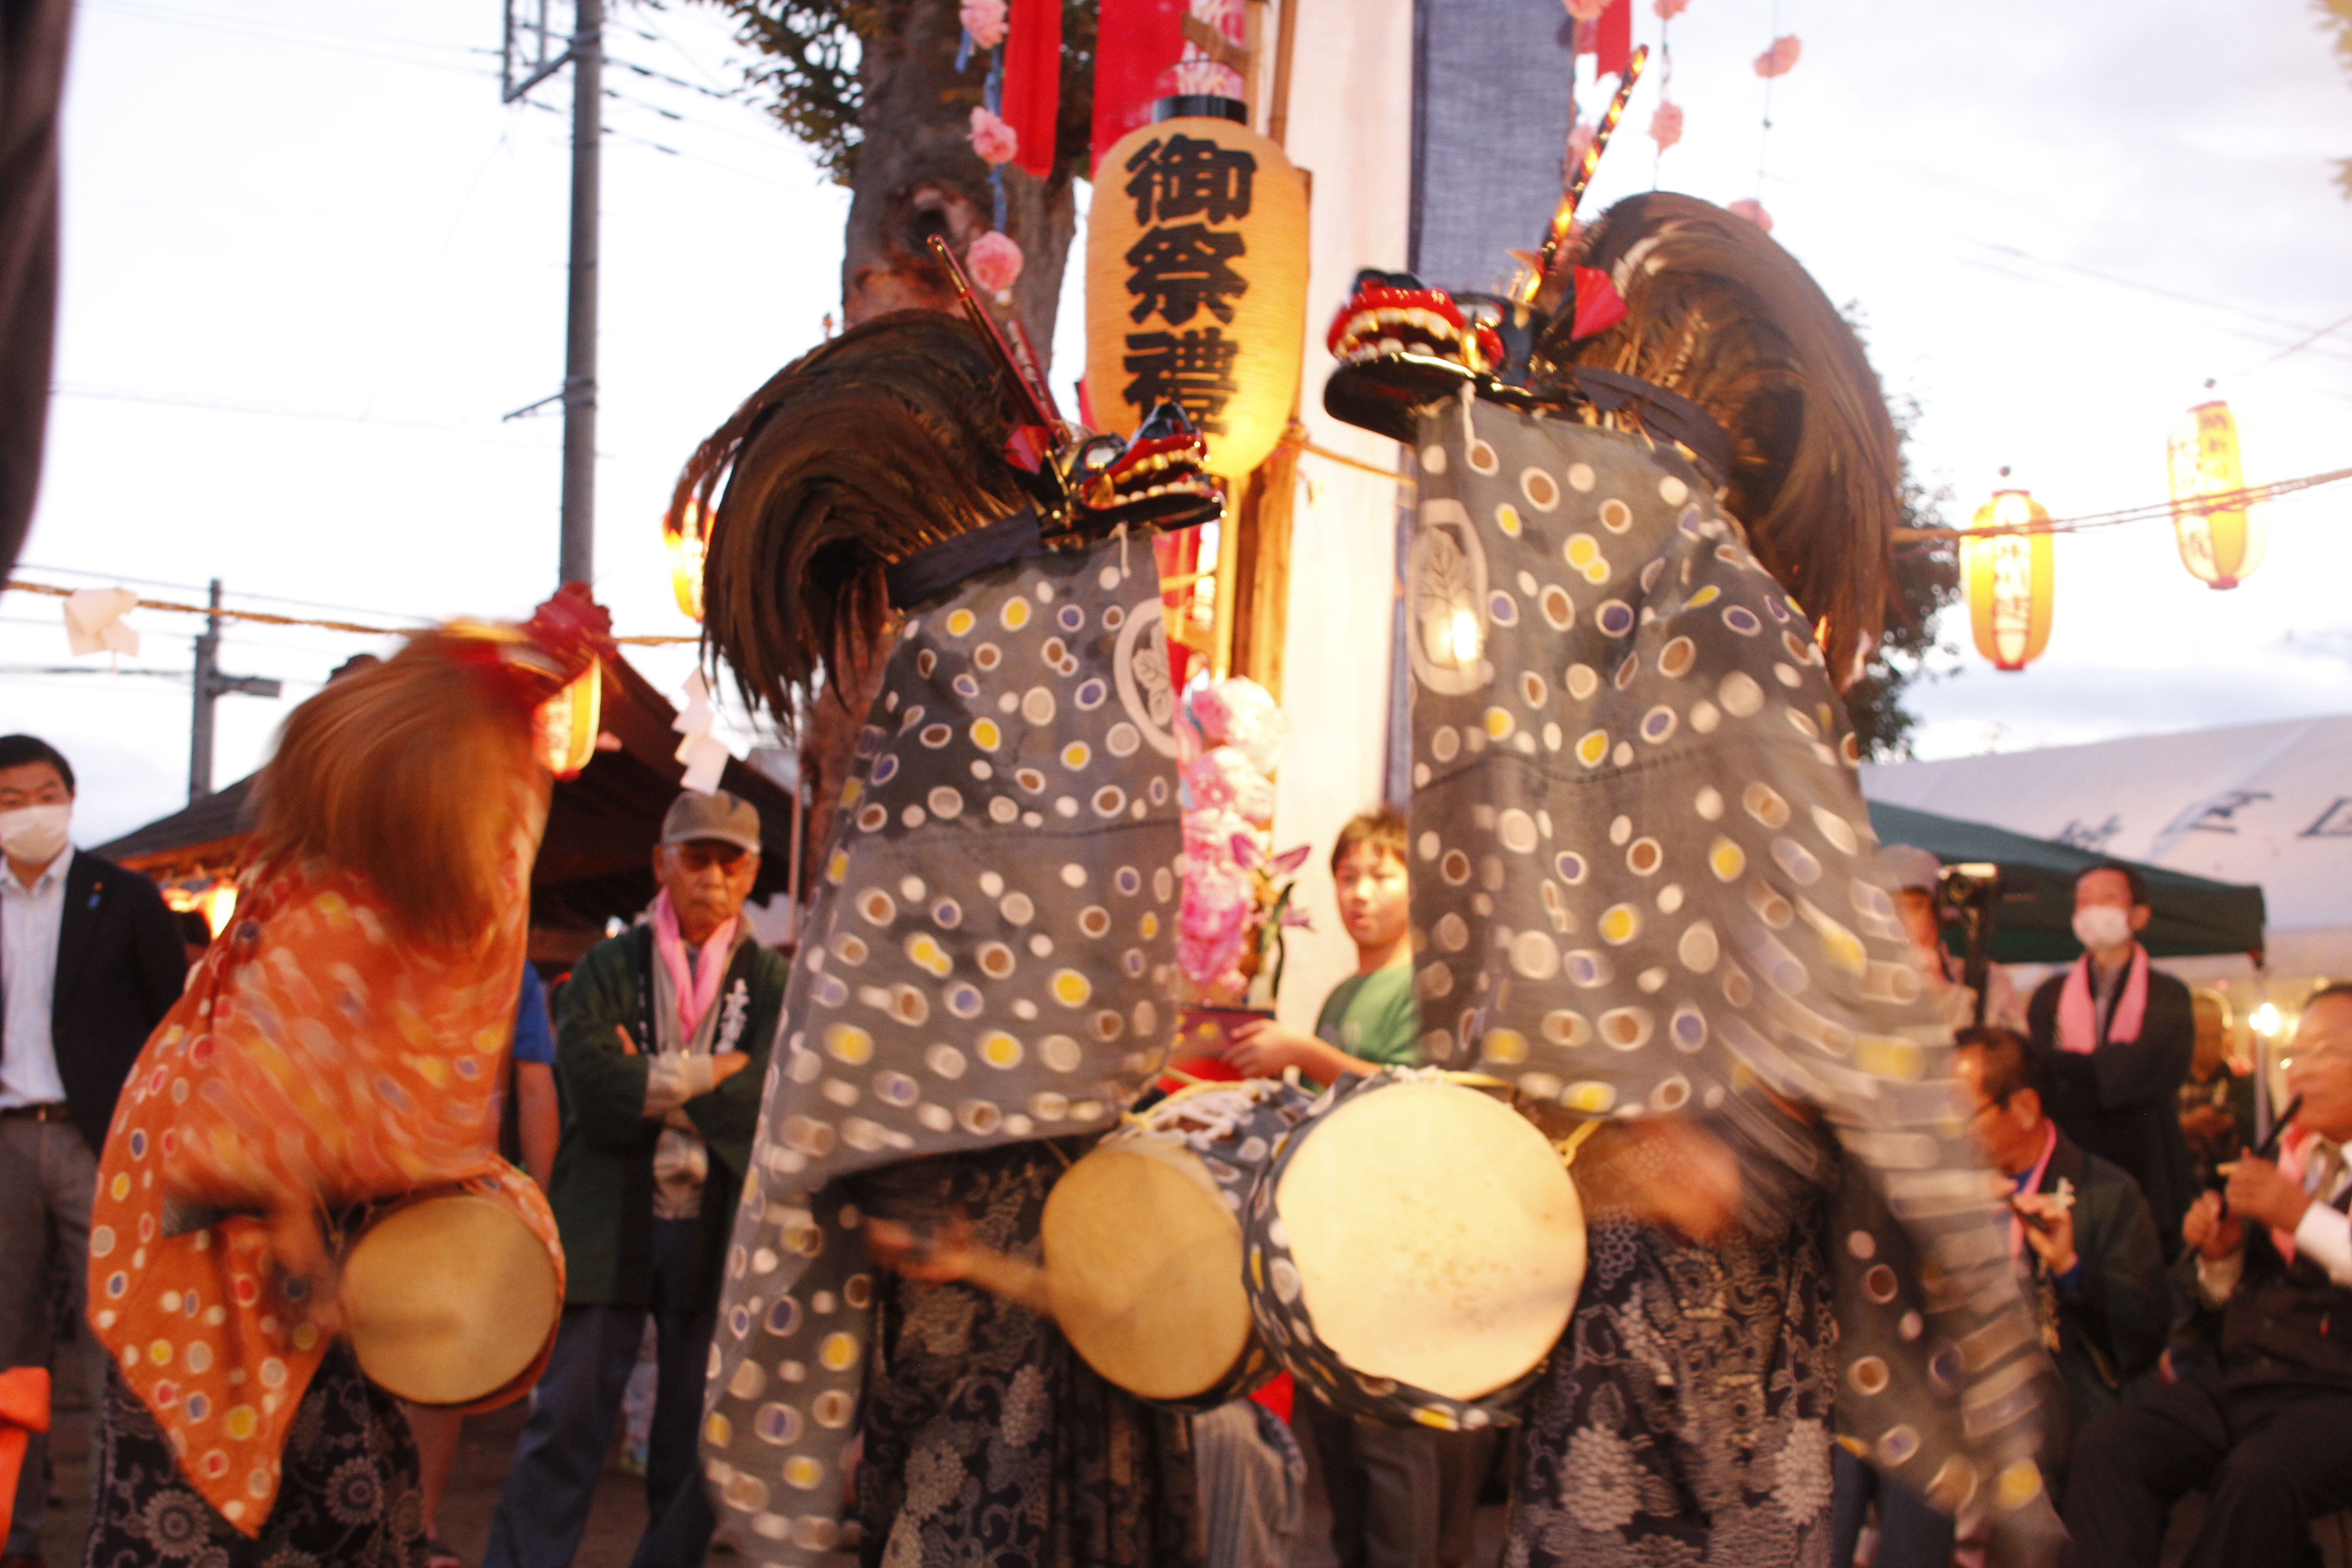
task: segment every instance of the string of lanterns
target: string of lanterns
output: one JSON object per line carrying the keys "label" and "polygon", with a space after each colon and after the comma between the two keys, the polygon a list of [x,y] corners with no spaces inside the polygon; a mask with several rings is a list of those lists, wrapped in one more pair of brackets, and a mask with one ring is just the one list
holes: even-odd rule
{"label": "string of lanterns", "polygon": [[2050,636],[2054,588],[2053,534],[2169,515],[2182,564],[2194,577],[2218,591],[2235,588],[2261,564],[2267,539],[2262,501],[2272,497],[2352,477],[2352,469],[2252,488],[2244,483],[2235,418],[2225,401],[2212,400],[2189,409],[2169,437],[2168,450],[2170,498],[2168,504],[2054,524],[2047,510],[2022,489],[1999,489],[1974,515],[1969,530],[1904,530],[1897,541],[1958,538],[1961,572],[1975,647],[2000,670],[2017,672],[2043,652]]}

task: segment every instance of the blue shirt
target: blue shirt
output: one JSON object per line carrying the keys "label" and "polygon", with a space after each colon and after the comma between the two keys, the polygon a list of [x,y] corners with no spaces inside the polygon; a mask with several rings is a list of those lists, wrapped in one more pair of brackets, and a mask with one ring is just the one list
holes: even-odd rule
{"label": "blue shirt", "polygon": [[517,1063],[535,1063],[552,1067],[554,1060],[554,1043],[543,986],[533,966],[525,963],[512,1036],[512,1057]]}

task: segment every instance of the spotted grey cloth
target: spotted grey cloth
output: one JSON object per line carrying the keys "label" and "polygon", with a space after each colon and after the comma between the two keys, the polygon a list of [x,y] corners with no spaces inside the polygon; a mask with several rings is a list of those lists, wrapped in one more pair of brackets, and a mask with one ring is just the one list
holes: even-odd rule
{"label": "spotted grey cloth", "polygon": [[1757,563],[1687,460],[1645,438],[1466,400],[1431,407],[1420,426],[1421,500],[1407,565],[1414,781],[1412,920],[1426,1058],[1504,1076],[1531,1096],[1597,1116],[1720,1109],[1744,1075],[1822,1111],[1851,1158],[1830,1213],[1840,1328],[1840,1419],[1888,1473],[1949,1502],[1973,1495],[2047,1516],[2032,1461],[2048,1369],[2010,1272],[1992,1189],[1948,1077],[1948,1029],[1923,1001],[1857,786],[1855,746],[1802,612]]}
{"label": "spotted grey cloth", "polygon": [[1115,541],[1087,551],[1039,557],[973,577],[908,619],[895,647],[841,801],[803,949],[793,968],[728,1266],[712,1356],[703,1444],[707,1476],[744,1552],[765,1563],[815,1563],[851,1544],[841,1527],[843,1447],[854,1429],[876,1292],[843,1177],[907,1159],[1106,1128],[1166,1052],[1180,848],[1164,627],[1150,546]]}

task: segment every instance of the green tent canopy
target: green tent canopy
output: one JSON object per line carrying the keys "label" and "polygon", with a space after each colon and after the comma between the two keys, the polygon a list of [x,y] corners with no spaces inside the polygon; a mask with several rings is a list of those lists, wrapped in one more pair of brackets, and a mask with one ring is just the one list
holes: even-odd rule
{"label": "green tent canopy", "polygon": [[1991,862],[2000,868],[2000,892],[1994,908],[1991,957],[2002,963],[2071,963],[2083,950],[2071,931],[2074,879],[2083,868],[2103,862],[2132,864],[2146,880],[2153,916],[2141,939],[2150,954],[2157,958],[2241,953],[2259,955],[2263,948],[2264,902],[2262,888],[2231,884],[2113,858],[1985,825],[1881,802],[1869,803],[1872,824],[1882,844],[1905,844],[1926,849],[1947,865]]}

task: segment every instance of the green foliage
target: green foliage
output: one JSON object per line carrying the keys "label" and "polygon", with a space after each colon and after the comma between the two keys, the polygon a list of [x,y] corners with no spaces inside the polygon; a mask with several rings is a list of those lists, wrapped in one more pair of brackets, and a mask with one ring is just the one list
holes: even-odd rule
{"label": "green foliage", "polygon": [[[854,185],[859,148],[868,132],[862,120],[867,58],[887,58],[905,47],[911,19],[919,10],[945,10],[950,18],[943,27],[950,57],[954,47],[953,0],[709,0],[738,22],[737,41],[755,57],[744,68],[746,84],[787,131],[810,147],[836,183]],[[1061,95],[1056,132],[1056,175],[1080,178],[1088,171],[1096,9],[1090,0],[1064,0]],[[957,86],[942,95],[940,121],[961,121],[981,100],[991,56],[975,49]]]}
{"label": "green foliage", "polygon": [[[1958,649],[1936,643],[1933,626],[1937,614],[1958,596],[1957,543],[1941,540],[1933,543],[1898,545],[1895,551],[1885,629],[1859,679],[1843,698],[1864,756],[1872,761],[1895,760],[1910,756],[1910,736],[1916,721],[1903,701],[1906,690],[1915,681],[1954,672],[1957,663],[1937,668],[1937,657],[1953,660]],[[1889,405],[1898,437],[1902,477],[1901,527],[1914,529],[1945,528],[1944,509],[1952,500],[1948,484],[1928,489],[1916,476],[1910,463],[1909,440],[1920,410],[1915,398]]]}
{"label": "green foliage", "polygon": [[[2340,65],[2348,75],[2352,75],[2352,0],[2314,0],[2315,8],[2320,15],[2320,28],[2334,34],[2334,47]],[[2352,200],[2352,159],[2335,160],[2336,180],[2347,200]]]}

